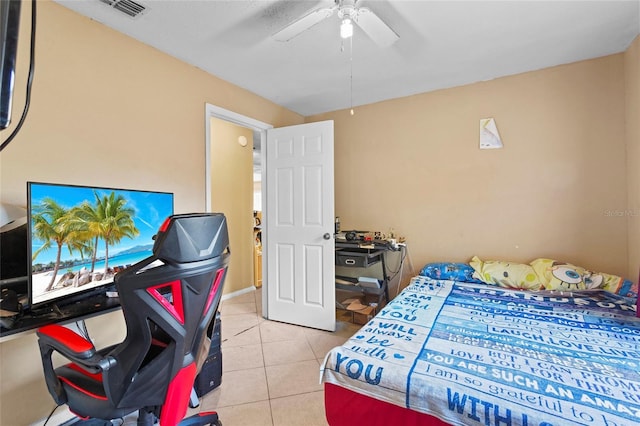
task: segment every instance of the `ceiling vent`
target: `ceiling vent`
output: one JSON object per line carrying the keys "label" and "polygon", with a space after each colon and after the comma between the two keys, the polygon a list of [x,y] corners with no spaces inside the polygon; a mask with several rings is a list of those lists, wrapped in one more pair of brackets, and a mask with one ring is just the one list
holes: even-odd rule
{"label": "ceiling vent", "polygon": [[98,0],[103,3],[104,3],[117,10],[133,18],[135,18],[144,13],[147,9],[147,7],[143,5],[132,0]]}

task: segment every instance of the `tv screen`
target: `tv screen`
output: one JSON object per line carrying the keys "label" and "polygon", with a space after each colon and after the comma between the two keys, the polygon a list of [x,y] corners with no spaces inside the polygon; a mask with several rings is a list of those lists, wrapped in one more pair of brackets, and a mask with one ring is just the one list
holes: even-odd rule
{"label": "tv screen", "polygon": [[29,182],[28,187],[28,212],[30,261],[30,304],[35,306],[67,298],[77,293],[112,284],[115,273],[151,255],[154,236],[165,219],[173,213],[173,193]]}
{"label": "tv screen", "polygon": [[18,39],[20,15],[20,0],[2,0],[0,3],[0,130],[5,129],[9,125],[11,118],[11,109],[14,81],[16,62]]}

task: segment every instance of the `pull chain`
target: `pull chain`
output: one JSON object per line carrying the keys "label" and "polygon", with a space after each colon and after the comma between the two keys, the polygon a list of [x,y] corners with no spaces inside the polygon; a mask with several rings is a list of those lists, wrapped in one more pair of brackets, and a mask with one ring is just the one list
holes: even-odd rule
{"label": "pull chain", "polygon": [[350,40],[350,115],[354,116],[353,103],[353,37],[351,37]]}

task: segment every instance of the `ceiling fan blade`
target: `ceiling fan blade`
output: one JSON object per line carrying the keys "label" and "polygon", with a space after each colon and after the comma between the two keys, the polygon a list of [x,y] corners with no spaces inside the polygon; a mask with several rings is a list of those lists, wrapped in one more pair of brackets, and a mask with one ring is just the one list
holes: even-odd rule
{"label": "ceiling fan blade", "polygon": [[364,31],[372,39],[379,45],[385,47],[390,45],[397,41],[399,37],[395,32],[373,12],[369,9],[365,7],[361,7],[357,9],[359,11],[355,21]]}
{"label": "ceiling fan blade", "polygon": [[337,7],[337,6],[329,8],[322,8],[314,10],[297,20],[291,23],[271,36],[278,41],[288,41],[308,29],[329,17],[332,16]]}

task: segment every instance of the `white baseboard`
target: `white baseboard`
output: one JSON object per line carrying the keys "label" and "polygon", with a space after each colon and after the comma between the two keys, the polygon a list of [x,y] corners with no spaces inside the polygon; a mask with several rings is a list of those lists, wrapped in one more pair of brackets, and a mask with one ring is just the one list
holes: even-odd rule
{"label": "white baseboard", "polygon": [[222,296],[221,301],[222,301],[235,297],[254,291],[257,289],[256,287],[252,285],[253,286],[247,287],[245,288],[231,293],[225,294]]}

